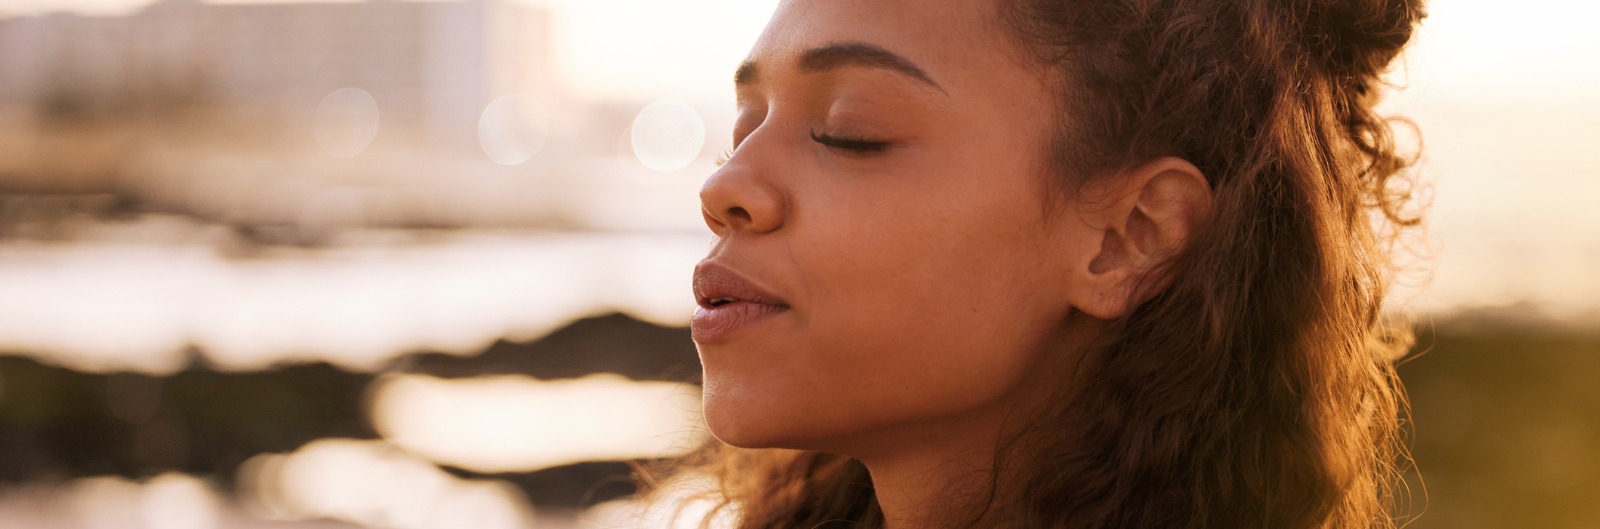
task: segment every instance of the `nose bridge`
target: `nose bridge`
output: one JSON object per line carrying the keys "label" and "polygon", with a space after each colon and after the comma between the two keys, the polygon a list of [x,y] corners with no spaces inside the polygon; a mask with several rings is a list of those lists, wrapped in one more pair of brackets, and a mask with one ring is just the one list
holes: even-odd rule
{"label": "nose bridge", "polygon": [[762,148],[764,139],[754,133],[746,138],[732,157],[708,177],[700,192],[703,215],[708,226],[719,236],[727,236],[737,231],[764,233],[776,230],[783,225],[787,211],[786,197],[772,171],[777,166],[771,156],[774,150]]}

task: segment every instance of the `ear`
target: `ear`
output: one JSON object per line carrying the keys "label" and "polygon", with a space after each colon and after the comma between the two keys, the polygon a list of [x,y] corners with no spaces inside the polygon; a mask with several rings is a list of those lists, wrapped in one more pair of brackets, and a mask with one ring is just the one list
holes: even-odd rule
{"label": "ear", "polygon": [[1210,217],[1213,198],[1208,181],[1197,167],[1180,158],[1164,157],[1123,171],[1110,180],[1106,187],[1080,194],[1077,204],[1091,228],[1087,239],[1078,244],[1082,258],[1075,261],[1075,282],[1072,302],[1075,307],[1097,318],[1114,320],[1170,286],[1171,277],[1163,267],[1166,260],[1182,251],[1188,241]]}

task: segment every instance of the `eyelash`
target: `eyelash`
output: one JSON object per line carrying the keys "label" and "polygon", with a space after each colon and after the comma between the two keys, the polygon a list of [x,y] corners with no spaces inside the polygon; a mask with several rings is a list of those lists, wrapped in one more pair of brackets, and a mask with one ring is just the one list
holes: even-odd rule
{"label": "eyelash", "polygon": [[[812,130],[809,135],[814,141],[827,147],[841,149],[863,154],[868,154],[882,152],[889,146],[889,142],[876,141],[827,135]],[[726,164],[733,155],[735,148],[729,148],[714,159],[715,166],[720,167]]]}
{"label": "eyelash", "polygon": [[811,131],[810,136],[815,142],[828,147],[844,150],[859,154],[870,154],[882,152],[890,146],[888,142],[870,140],[829,135]]}

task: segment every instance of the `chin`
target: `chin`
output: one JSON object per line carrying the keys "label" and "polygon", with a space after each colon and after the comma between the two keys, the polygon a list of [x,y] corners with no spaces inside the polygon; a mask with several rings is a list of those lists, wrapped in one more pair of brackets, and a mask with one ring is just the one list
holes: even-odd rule
{"label": "chin", "polygon": [[782,446],[774,444],[769,440],[761,436],[751,435],[747,432],[741,431],[731,431],[727,428],[712,428],[711,433],[716,439],[724,444],[738,448],[751,449],[783,448]]}
{"label": "chin", "polygon": [[771,402],[740,401],[708,395],[703,408],[707,427],[715,438],[730,446],[748,449],[784,449],[849,454],[856,448],[864,433],[871,430],[856,422],[852,418],[818,412],[817,406],[781,407],[770,406]]}
{"label": "chin", "polygon": [[[787,448],[793,448],[792,443],[785,443],[786,436],[778,435],[773,435],[758,428],[752,428],[750,424],[738,421],[726,422],[710,426],[710,431],[715,438],[725,444],[739,448],[752,449]],[[708,416],[708,424],[716,424]]]}
{"label": "chin", "polygon": [[740,448],[776,448],[784,436],[779,432],[774,432],[771,414],[754,413],[746,403],[738,402],[728,396],[718,396],[708,388],[703,404],[706,424],[713,436],[723,443]]}
{"label": "chin", "polygon": [[706,424],[713,436],[723,443],[736,447],[753,449],[770,448],[793,449],[815,449],[816,430],[808,419],[817,419],[809,413],[787,413],[764,402],[756,402],[751,399],[716,394],[708,389],[703,404]]}

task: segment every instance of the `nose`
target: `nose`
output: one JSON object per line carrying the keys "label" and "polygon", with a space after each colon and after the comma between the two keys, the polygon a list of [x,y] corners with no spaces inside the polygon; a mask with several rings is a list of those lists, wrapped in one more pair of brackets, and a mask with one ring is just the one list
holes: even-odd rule
{"label": "nose", "polygon": [[783,193],[776,183],[765,177],[752,157],[756,153],[749,153],[744,159],[735,157],[725,163],[708,178],[700,192],[704,220],[713,233],[720,237],[727,237],[737,232],[767,233],[778,229],[784,224],[787,204]]}

